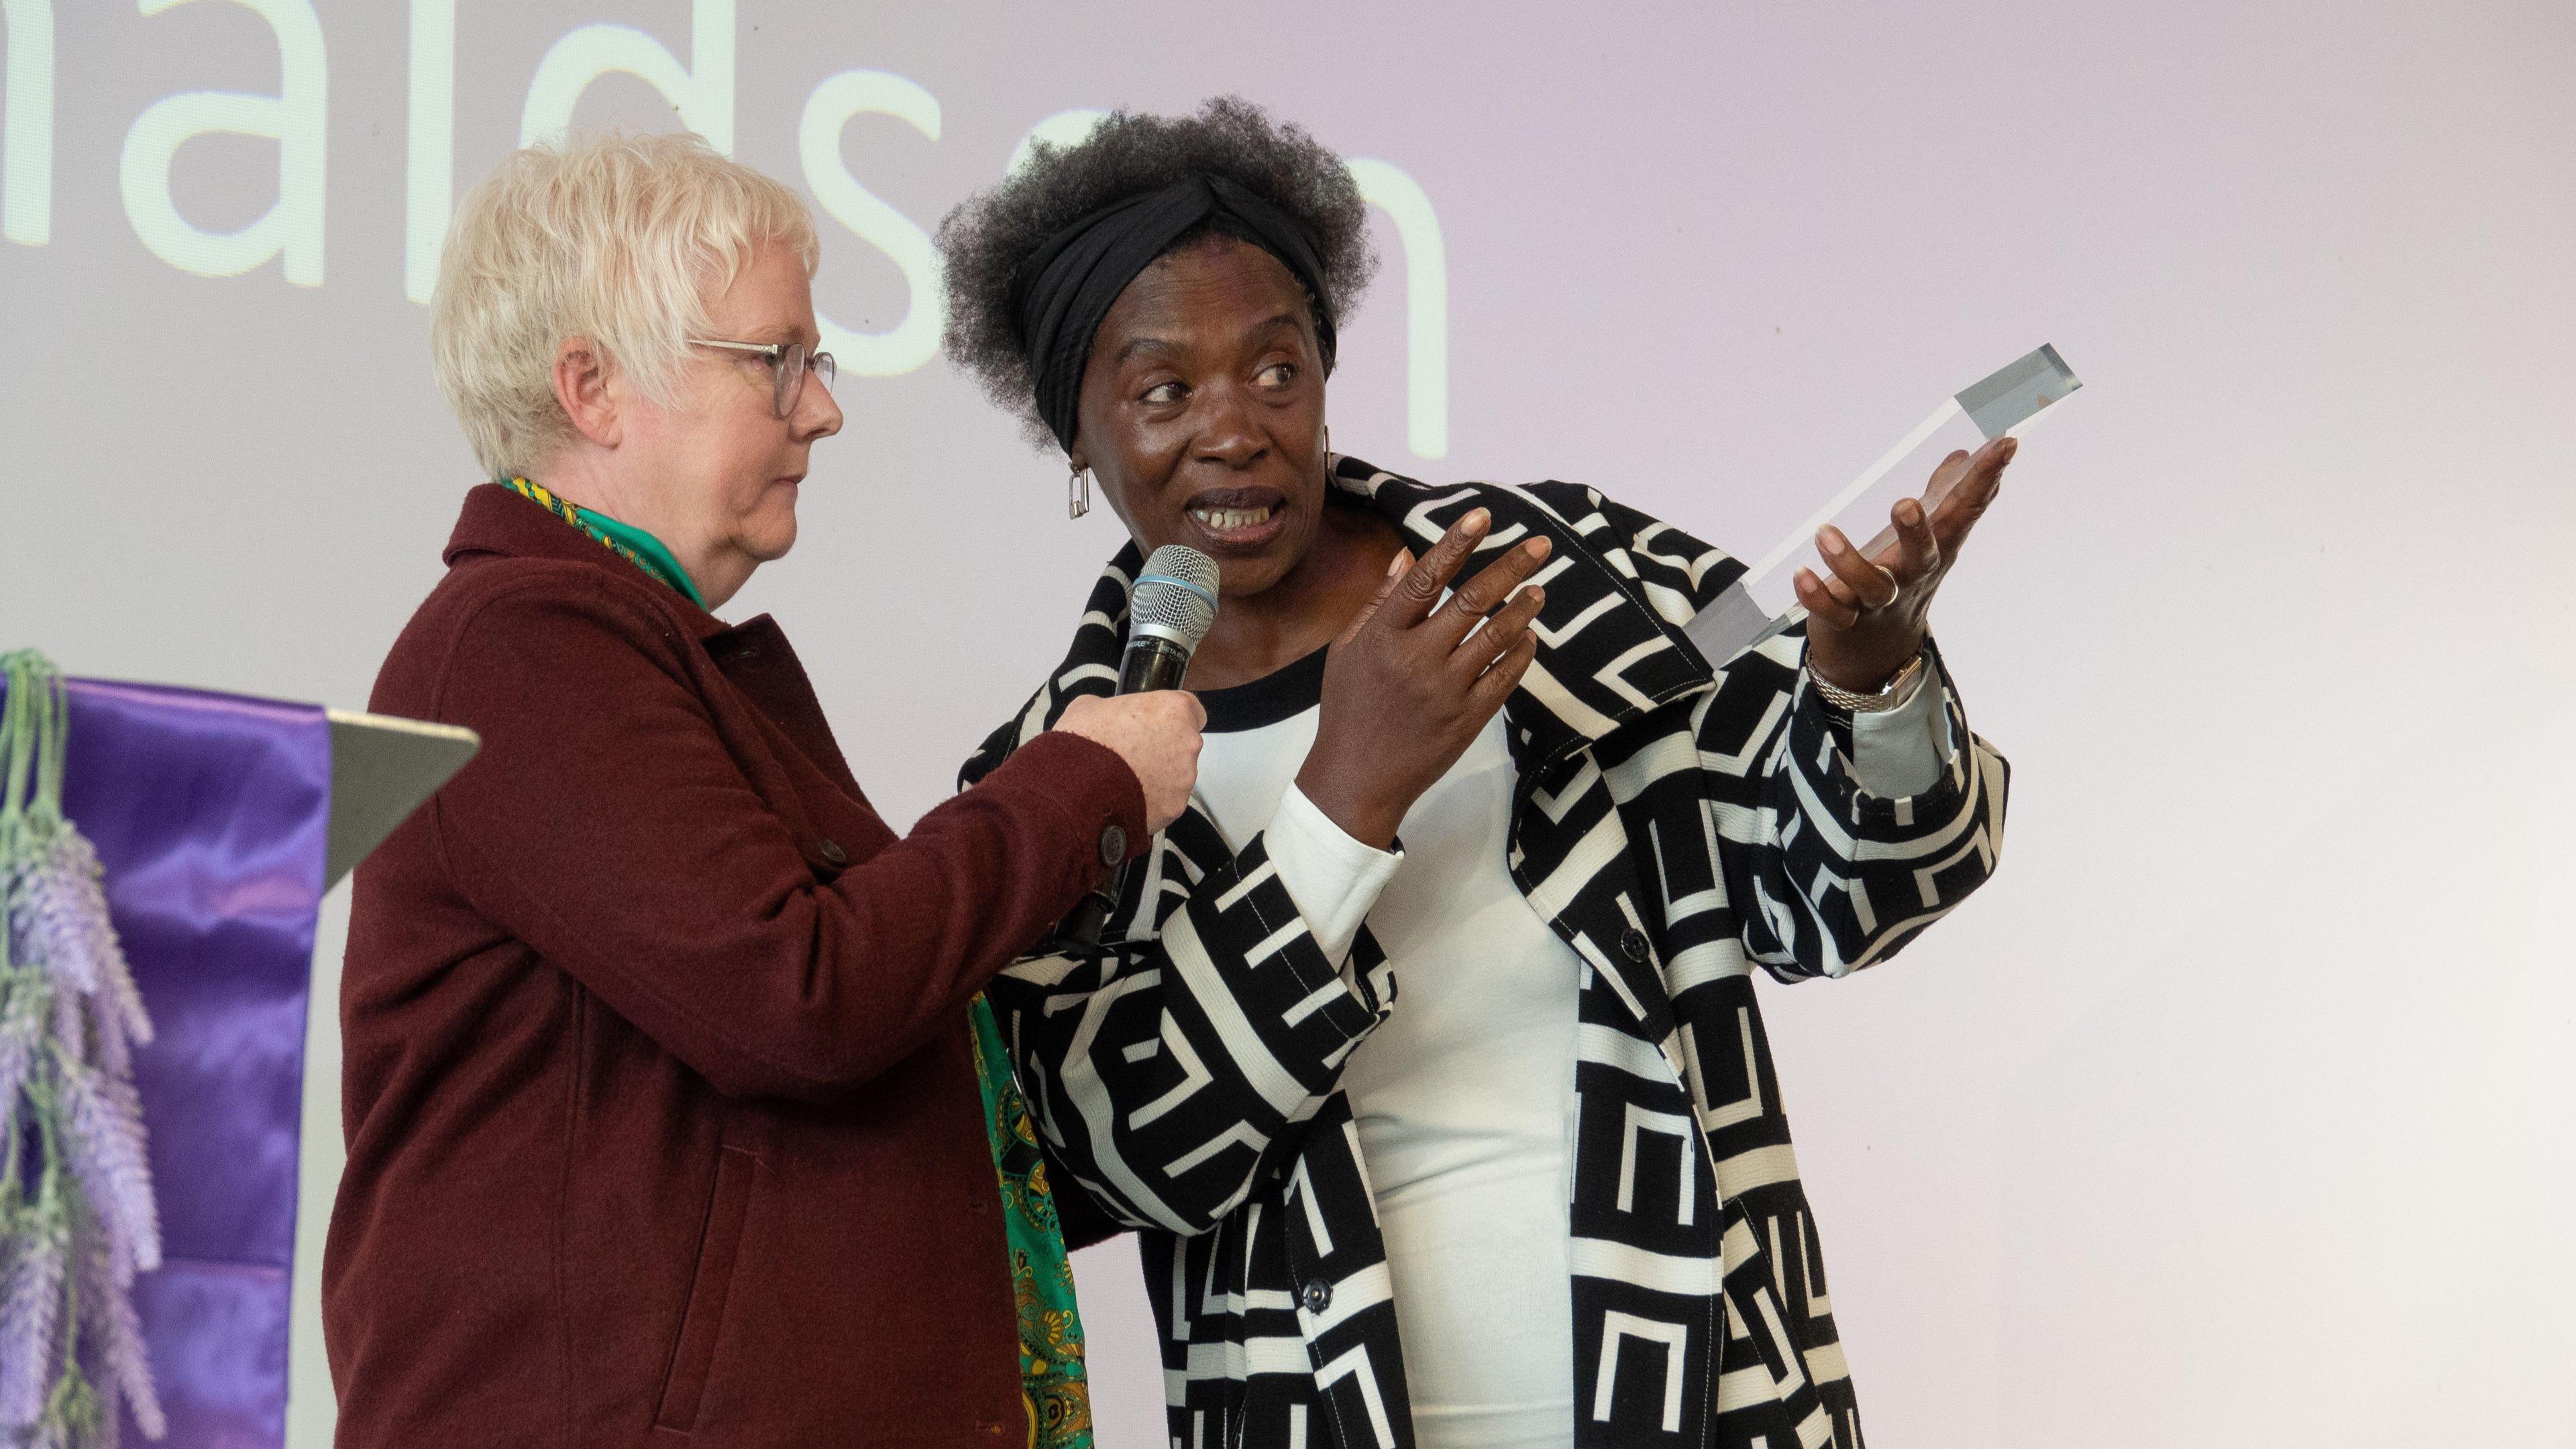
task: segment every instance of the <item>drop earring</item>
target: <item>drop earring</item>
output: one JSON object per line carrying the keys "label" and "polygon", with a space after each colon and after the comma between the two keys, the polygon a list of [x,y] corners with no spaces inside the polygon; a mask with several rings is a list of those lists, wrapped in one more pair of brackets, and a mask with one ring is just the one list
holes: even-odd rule
{"label": "drop earring", "polygon": [[1068,479],[1068,519],[1079,519],[1090,511],[1090,470],[1086,468],[1069,470]]}

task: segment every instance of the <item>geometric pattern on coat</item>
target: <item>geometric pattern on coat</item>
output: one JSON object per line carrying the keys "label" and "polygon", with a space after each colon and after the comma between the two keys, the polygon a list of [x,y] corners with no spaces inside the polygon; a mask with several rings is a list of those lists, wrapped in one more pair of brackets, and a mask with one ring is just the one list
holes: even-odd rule
{"label": "geometric pattern on coat", "polygon": [[[1851,719],[1811,688],[1798,629],[1712,667],[1681,630],[1744,570],[1723,552],[1576,484],[1430,486],[1335,456],[1330,481],[1398,526],[1419,555],[1468,509],[1490,508],[1494,523],[1459,581],[1533,533],[1552,539],[1536,659],[1503,710],[1517,775],[1508,866],[1524,896],[1582,961],[1570,1219],[1577,1446],[1860,1446],[1859,1418],[1752,980],[1755,965],[1784,981],[1840,976],[1886,959],[1985,880],[2000,852],[2008,766],[1971,732],[1936,648],[1930,664],[1955,743],[1938,782],[1910,799],[1870,796],[1853,769]],[[1364,925],[1346,961],[1329,961],[1291,902],[1258,835],[1236,850],[1194,804],[1130,870],[1101,945],[1050,943],[987,988],[1055,1169],[1136,1232],[1163,1351],[1169,1432],[1175,1449],[1393,1449],[1414,1443],[1390,1278],[1350,1105],[1338,1084],[1342,1062],[1396,1004],[1398,982]],[[1131,543],[1100,576],[1064,664],[961,771],[970,784],[1055,721],[1073,697],[1113,693],[1139,552]]]}

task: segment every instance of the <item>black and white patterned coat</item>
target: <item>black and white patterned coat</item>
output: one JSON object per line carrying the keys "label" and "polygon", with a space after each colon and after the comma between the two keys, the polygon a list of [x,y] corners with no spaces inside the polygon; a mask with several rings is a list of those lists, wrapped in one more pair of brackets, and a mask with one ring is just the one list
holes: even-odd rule
{"label": "black and white patterned coat", "polygon": [[[1724,554],[1579,485],[1432,487],[1336,457],[1332,485],[1371,504],[1421,552],[1471,507],[1491,508],[1494,523],[1470,570],[1531,533],[1552,539],[1536,660],[1504,709],[1517,778],[1509,869],[1534,909],[1583,960],[1570,1229],[1577,1445],[1859,1446],[1858,1417],[1750,974],[1757,964],[1784,981],[1840,975],[1886,958],[1986,879],[2000,849],[2008,766],[1973,735],[1935,658],[1955,749],[1936,784],[1910,799],[1874,798],[1856,783],[1850,721],[1810,687],[1795,631],[1713,669],[1681,631],[1743,568]],[[1340,1066],[1397,1001],[1392,969],[1364,927],[1345,963],[1324,957],[1256,837],[1236,849],[1193,807],[1137,862],[1100,947],[1054,947],[1011,966],[988,990],[1051,1156],[1113,1218],[1136,1229],[1163,1347],[1170,1433],[1177,1449],[1410,1446],[1413,1441],[1390,1279]],[[1138,550],[1129,546],[1101,576],[1065,664],[963,770],[970,783],[1051,724],[1073,696],[1113,690]]]}

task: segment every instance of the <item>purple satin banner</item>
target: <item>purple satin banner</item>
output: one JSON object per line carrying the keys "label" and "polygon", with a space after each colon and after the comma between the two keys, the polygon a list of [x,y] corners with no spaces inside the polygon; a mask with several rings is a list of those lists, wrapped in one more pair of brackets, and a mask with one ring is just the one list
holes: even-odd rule
{"label": "purple satin banner", "polygon": [[[174,1449],[279,1449],[284,1439],[305,1031],[330,796],[331,738],[322,709],[163,687],[68,680],[69,734],[64,813],[98,850],[113,918],[157,1035],[135,1058],[164,1242],[164,1266],[136,1278],[135,1295]],[[129,1416],[122,1442],[143,1443]]]}

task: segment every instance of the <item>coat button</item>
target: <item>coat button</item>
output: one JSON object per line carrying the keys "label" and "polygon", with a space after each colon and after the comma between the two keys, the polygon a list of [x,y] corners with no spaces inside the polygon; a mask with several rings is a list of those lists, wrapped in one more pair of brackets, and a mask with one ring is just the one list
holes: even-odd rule
{"label": "coat button", "polygon": [[846,866],[849,862],[848,852],[835,841],[825,837],[819,844],[819,852],[826,861],[835,867]]}
{"label": "coat button", "polygon": [[1330,1284],[1319,1276],[1308,1280],[1303,1289],[1303,1300],[1306,1310],[1313,1314],[1322,1314],[1329,1306],[1332,1295]]}
{"label": "coat button", "polygon": [[1122,825],[1112,821],[1102,829],[1099,838],[1099,854],[1103,866],[1115,869],[1123,860],[1127,850],[1127,837]]}
{"label": "coat button", "polygon": [[1651,945],[1643,932],[1631,927],[1620,937],[1620,948],[1623,954],[1633,962],[1643,963],[1649,959]]}

